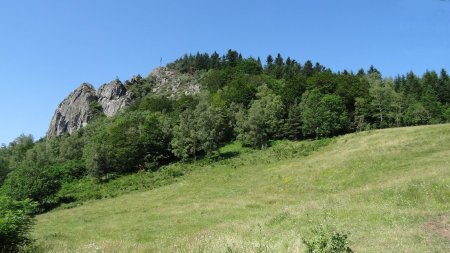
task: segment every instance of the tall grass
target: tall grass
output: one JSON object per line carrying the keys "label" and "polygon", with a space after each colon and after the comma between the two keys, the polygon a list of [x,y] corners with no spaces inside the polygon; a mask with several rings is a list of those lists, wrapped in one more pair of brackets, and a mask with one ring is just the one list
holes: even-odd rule
{"label": "tall grass", "polygon": [[[214,160],[205,160],[184,164],[171,165],[167,170],[175,170],[178,176],[168,176],[167,182],[156,186],[152,178],[165,176],[140,174],[114,180],[102,190],[94,189],[111,198],[99,200],[88,200],[80,207],[57,210],[39,216],[34,235],[41,252],[304,252],[303,239],[311,237],[310,231],[321,224],[334,230],[349,232],[349,244],[355,252],[446,252],[450,247],[450,240],[446,233],[450,214],[450,125],[431,126],[390,129],[358,133],[320,141],[292,142],[284,141],[273,143],[272,147],[259,151],[243,148],[237,143],[222,148],[220,157]],[[124,191],[117,190],[121,184]]]}

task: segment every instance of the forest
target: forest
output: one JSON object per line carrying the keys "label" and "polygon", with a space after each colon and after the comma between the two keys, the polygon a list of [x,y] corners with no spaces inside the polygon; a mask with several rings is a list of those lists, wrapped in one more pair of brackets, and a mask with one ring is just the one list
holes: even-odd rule
{"label": "forest", "polygon": [[[133,103],[123,112],[113,117],[106,117],[92,105],[93,120],[85,127],[70,135],[35,140],[32,135],[20,135],[12,142],[0,148],[0,240],[2,247],[0,251],[16,250],[30,241],[27,235],[31,227],[33,215],[47,211],[64,204],[102,197],[87,194],[89,186],[105,184],[112,179],[138,172],[158,173],[161,167],[179,161],[186,163],[201,159],[207,161],[223,159],[217,151],[223,145],[236,141],[255,149],[265,149],[274,141],[283,139],[296,140],[327,138],[348,133],[376,129],[443,123],[450,122],[450,78],[446,70],[427,71],[422,76],[411,72],[394,77],[384,77],[373,65],[366,70],[362,69],[355,73],[351,71],[334,71],[320,64],[309,61],[301,63],[289,57],[285,58],[280,54],[267,56],[263,64],[260,58],[244,57],[237,51],[229,50],[224,55],[203,53],[185,55],[166,66],[178,72],[195,76],[203,89],[198,95],[170,98],[152,93],[153,80],[149,77],[137,76],[123,83],[134,96]],[[72,192],[83,192],[77,195]]]}

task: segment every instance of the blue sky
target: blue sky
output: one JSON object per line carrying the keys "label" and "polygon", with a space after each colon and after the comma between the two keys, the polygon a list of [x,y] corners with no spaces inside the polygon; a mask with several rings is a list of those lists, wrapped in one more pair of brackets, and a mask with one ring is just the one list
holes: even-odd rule
{"label": "blue sky", "polygon": [[190,52],[225,52],[230,48],[240,51],[245,56],[260,56],[263,60],[269,54],[280,53],[302,62],[309,59],[320,63],[335,70],[367,68],[373,63],[385,76],[393,76],[411,71],[421,74],[426,70],[450,69],[450,2],[439,0],[328,0],[314,1],[306,0],[288,1],[242,0],[238,1],[184,0],[146,1],[84,0],[50,1],[0,0],[0,143],[8,143],[22,133],[33,134],[36,139],[44,136],[54,111],[58,104],[82,82],[90,82],[96,87],[118,77],[123,81],[135,74],[148,75],[159,63],[161,56],[164,64]]}

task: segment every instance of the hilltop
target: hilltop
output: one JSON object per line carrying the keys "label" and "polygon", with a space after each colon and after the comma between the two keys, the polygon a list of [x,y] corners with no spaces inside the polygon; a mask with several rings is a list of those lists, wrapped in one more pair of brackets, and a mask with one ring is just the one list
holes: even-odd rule
{"label": "hilltop", "polygon": [[[371,184],[387,182],[392,178],[407,176],[419,169],[407,162],[421,163],[422,159],[432,164],[435,158],[427,147],[433,145],[424,140],[423,146],[416,150],[406,144],[386,153],[386,162],[361,155],[382,152],[385,145],[362,137],[385,133],[390,137],[379,136],[386,144],[397,139],[393,133],[406,136],[407,142],[423,144],[413,136],[424,136],[446,148],[446,135],[439,135],[427,129],[439,129],[448,134],[446,125],[434,126],[415,132],[417,128],[387,129],[391,128],[450,123],[450,77],[443,68],[439,73],[429,70],[420,77],[411,72],[393,78],[385,77],[374,67],[355,73],[343,70],[335,72],[319,63],[308,61],[300,63],[289,57],[267,55],[264,66],[260,58],[244,57],[237,51],[229,50],[225,55],[202,53],[186,55],[163,67],[157,68],[146,77],[136,75],[122,82],[119,78],[96,89],[85,82],[60,103],[49,126],[48,137],[35,141],[32,136],[22,135],[8,145],[0,147],[0,208],[0,240],[8,240],[8,245],[0,245],[0,251],[16,250],[29,242],[27,233],[31,228],[32,216],[58,209],[74,207],[93,200],[117,197],[128,193],[164,189],[186,175],[186,182],[200,171],[214,171],[216,167],[221,169],[200,179],[199,185],[191,184],[190,188],[198,190],[187,199],[182,200],[188,206],[201,196],[200,191],[210,192],[214,185],[202,184],[204,180],[213,182],[222,174],[231,181],[216,181],[219,185],[224,186],[225,192],[199,200],[198,204],[219,202],[228,207],[246,193],[253,192],[261,198],[269,197],[278,204],[277,198],[302,202],[313,199],[315,205],[323,199],[333,200],[330,193],[361,191],[360,186],[379,187]],[[447,190],[434,187],[434,185],[413,185],[413,198],[424,186],[427,191],[438,191],[438,198],[432,204],[433,215],[442,207],[441,200],[446,198]],[[296,186],[292,189],[290,174],[271,174],[265,170],[271,165],[276,172],[290,163],[303,170],[292,175],[297,178]],[[254,200],[256,204],[250,213],[269,215],[264,204]],[[357,140],[351,148],[362,152],[356,157],[341,140]],[[153,238],[135,239],[142,234],[129,231],[131,241],[144,243]],[[299,210],[283,212],[277,209],[271,209],[283,220]],[[234,200],[222,201],[232,186],[236,188]],[[233,220],[233,215],[214,210],[220,219]],[[161,243],[160,247],[167,251],[172,242],[156,237]],[[287,195],[280,191],[277,179],[286,182]],[[105,230],[101,230],[103,240],[118,238]],[[174,192],[173,198],[182,198],[189,188]],[[322,161],[307,168],[301,167],[313,158]],[[189,233],[198,226],[177,228]],[[231,186],[234,177],[246,180]],[[296,155],[310,155],[313,150],[318,152],[300,160]],[[366,142],[371,143],[380,150],[368,148]],[[95,208],[87,217],[97,217]],[[191,221],[198,222],[201,217],[193,215]],[[329,168],[322,171],[329,160],[333,162]],[[428,179],[426,172],[416,180]],[[339,141],[324,147],[333,138]],[[424,241],[411,244],[420,248]],[[229,168],[236,169],[235,174],[229,175]],[[245,162],[246,157],[253,157],[251,163]],[[197,207],[206,213],[209,207]],[[289,249],[279,245],[274,250]],[[60,234],[53,234],[48,238],[58,238]],[[400,151],[401,157],[390,156]],[[81,245],[68,245],[71,250]],[[101,217],[120,217],[108,214]],[[351,219],[340,213],[342,219]],[[342,160],[349,161],[338,166]],[[339,137],[351,133],[358,134]],[[404,174],[396,174],[398,169]],[[384,179],[379,182],[372,179]]]}

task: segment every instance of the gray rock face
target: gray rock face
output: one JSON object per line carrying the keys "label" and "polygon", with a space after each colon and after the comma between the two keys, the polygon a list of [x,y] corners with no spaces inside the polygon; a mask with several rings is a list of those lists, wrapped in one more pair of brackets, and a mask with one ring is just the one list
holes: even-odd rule
{"label": "gray rock face", "polygon": [[106,116],[111,117],[130,104],[131,100],[131,95],[126,89],[124,85],[120,81],[116,80],[106,84],[102,85],[99,89],[97,93],[98,101],[99,105],[103,108],[103,112]]}
{"label": "gray rock face", "polygon": [[120,81],[113,81],[109,83],[102,85],[97,92],[91,84],[84,83],[74,91],[65,99],[60,103],[53,116],[47,133],[47,137],[57,136],[68,133],[70,134],[79,129],[87,125],[89,121],[93,118],[94,114],[91,109],[91,104],[95,102],[100,105],[104,114],[109,117],[116,114],[125,107],[130,104],[132,96],[126,89]]}
{"label": "gray rock face", "polygon": [[85,126],[91,118],[93,116],[90,111],[90,104],[97,100],[96,92],[93,86],[84,82],[83,84],[70,94],[67,98],[62,101],[56,110],[50,124],[50,126],[46,136],[58,136],[67,133],[71,134],[73,132]]}
{"label": "gray rock face", "polygon": [[[70,134],[79,129],[87,125],[94,115],[90,107],[93,102],[97,102],[101,107],[102,111],[106,116],[110,117],[115,115],[132,102],[132,95],[118,79],[107,84],[102,85],[96,92],[92,85],[85,83],[75,90],[65,99],[60,104],[56,110],[52,119],[47,133],[47,137],[57,136],[68,133]],[[153,81],[152,92],[156,94],[171,97],[178,97],[182,95],[193,95],[199,93],[201,87],[196,76],[189,74],[182,74],[164,67],[160,67],[152,71],[150,75]]]}
{"label": "gray rock face", "polygon": [[187,74],[181,74],[175,71],[169,69],[165,67],[159,67],[152,71],[150,75],[154,82],[153,92],[160,95],[165,95],[169,97],[177,97],[181,95],[192,95],[196,94],[200,92],[201,86],[193,75]]}

